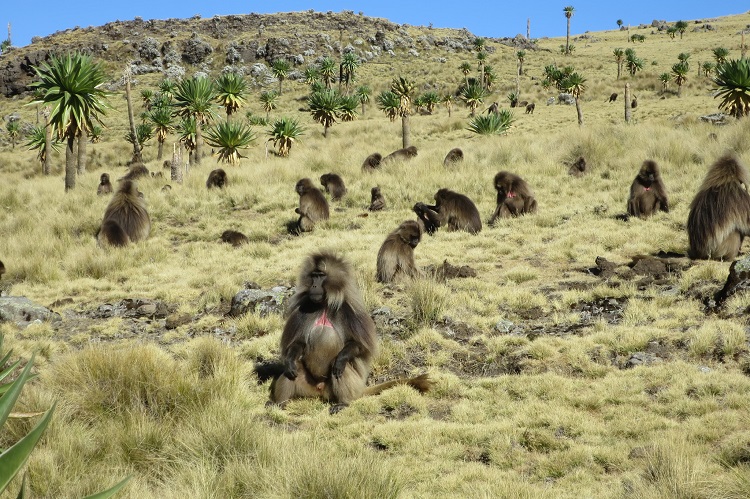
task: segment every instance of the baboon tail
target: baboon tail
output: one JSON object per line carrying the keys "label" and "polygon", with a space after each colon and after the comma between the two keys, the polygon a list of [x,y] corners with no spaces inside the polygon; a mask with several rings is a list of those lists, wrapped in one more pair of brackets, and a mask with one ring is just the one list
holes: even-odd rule
{"label": "baboon tail", "polygon": [[426,372],[416,377],[410,378],[403,378],[385,382],[366,388],[364,395],[368,396],[371,395],[377,395],[390,388],[399,385],[405,384],[415,389],[421,393],[429,392],[434,383]]}
{"label": "baboon tail", "polygon": [[284,373],[284,367],[282,363],[278,362],[267,362],[265,363],[255,363],[254,369],[258,378],[258,384],[261,384],[270,379],[276,378],[280,376]]}

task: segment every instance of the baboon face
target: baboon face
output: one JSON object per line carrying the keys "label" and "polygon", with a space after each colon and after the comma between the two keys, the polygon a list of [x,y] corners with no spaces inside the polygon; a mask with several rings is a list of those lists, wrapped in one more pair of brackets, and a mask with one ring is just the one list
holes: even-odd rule
{"label": "baboon face", "polygon": [[422,232],[419,223],[415,221],[409,221],[402,224],[400,228],[399,235],[403,242],[407,244],[412,248],[416,248],[421,240],[421,236]]}
{"label": "baboon face", "polygon": [[307,192],[314,187],[311,180],[308,178],[303,178],[296,183],[295,189],[297,193],[301,196]]}
{"label": "baboon face", "polygon": [[445,188],[441,188],[435,193],[434,198],[435,201],[437,205],[440,205],[446,198],[448,196],[449,190]]}
{"label": "baboon face", "polygon": [[374,198],[378,197],[381,195],[381,191],[379,187],[373,187],[371,190],[371,196]]}
{"label": "baboon face", "polygon": [[107,173],[103,173],[100,177],[100,184],[106,184],[110,183],[110,178],[108,174]]}
{"label": "baboon face", "polygon": [[648,185],[656,181],[659,176],[658,166],[655,162],[651,161],[646,161],[642,166],[639,172],[639,176],[643,184]]}
{"label": "baboon face", "polygon": [[320,182],[323,187],[327,186],[328,184],[331,180],[331,175],[329,174],[325,174],[320,177]]}

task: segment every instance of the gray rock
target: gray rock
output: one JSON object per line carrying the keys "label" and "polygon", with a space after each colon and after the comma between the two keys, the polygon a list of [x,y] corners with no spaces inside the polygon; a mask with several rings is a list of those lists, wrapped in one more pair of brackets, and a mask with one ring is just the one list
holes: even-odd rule
{"label": "gray rock", "polygon": [[505,319],[501,319],[495,324],[494,329],[498,332],[502,334],[507,334],[511,332],[515,326],[513,322]]}
{"label": "gray rock", "polygon": [[244,289],[238,292],[232,299],[230,310],[228,315],[232,317],[238,317],[247,313],[258,313],[263,317],[273,313],[280,314],[283,310],[283,304],[287,297],[291,296],[292,292],[288,287],[278,286],[269,291],[260,289]]}
{"label": "gray rock", "polygon": [[570,105],[574,105],[575,103],[575,99],[572,94],[566,93],[560,93],[557,99],[557,103],[559,104]]}
{"label": "gray rock", "polygon": [[8,297],[0,297],[0,322],[13,322],[19,325],[27,325],[32,322],[37,321],[61,321],[61,316],[43,306],[37,304],[25,297],[19,297],[12,296]]}
{"label": "gray rock", "polygon": [[646,366],[651,365],[662,362],[662,359],[652,354],[644,352],[634,352],[625,364],[625,368],[632,368],[637,366],[646,365]]}
{"label": "gray rock", "polygon": [[203,62],[212,54],[213,50],[210,44],[206,42],[195,33],[194,32],[190,39],[185,44],[182,54],[182,60],[189,64],[197,64]]}
{"label": "gray rock", "polygon": [[551,97],[547,99],[547,105],[553,105],[555,102],[555,98],[553,97]]}

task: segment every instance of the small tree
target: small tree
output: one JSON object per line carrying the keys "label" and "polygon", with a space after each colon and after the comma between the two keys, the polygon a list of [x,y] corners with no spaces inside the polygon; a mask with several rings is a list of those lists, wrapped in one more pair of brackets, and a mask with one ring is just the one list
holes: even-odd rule
{"label": "small tree", "polygon": [[327,56],[323,59],[322,59],[319,66],[321,78],[324,83],[326,88],[330,89],[333,81],[335,81],[336,64],[334,60]]}
{"label": "small tree", "polygon": [[567,6],[563,8],[563,11],[567,21],[566,41],[564,54],[568,55],[571,53],[570,48],[570,20],[573,15],[575,10],[573,6]]}
{"label": "small tree", "polygon": [[689,69],[687,61],[681,61],[672,65],[672,73],[674,80],[678,87],[677,94],[679,98],[681,95],[681,88],[683,84],[687,81],[687,76]]}
{"label": "small tree", "polygon": [[563,85],[564,89],[569,93],[572,94],[575,100],[578,122],[579,126],[583,126],[583,117],[580,102],[580,97],[586,89],[585,85],[586,81],[580,74],[573,72],[564,80]]}
{"label": "small tree", "polygon": [[516,52],[516,56],[518,63],[518,74],[519,76],[523,74],[523,64],[526,56],[526,52],[524,50],[520,50]]}
{"label": "small tree", "polygon": [[225,121],[219,123],[214,126],[207,129],[206,134],[206,142],[212,147],[217,148],[218,161],[228,163],[232,165],[237,165],[240,159],[244,157],[240,154],[240,150],[247,149],[255,139],[256,137],[251,128],[244,123],[237,121]]}
{"label": "small tree", "polygon": [[360,63],[358,58],[355,53],[350,52],[345,54],[342,58],[341,66],[345,87],[348,94],[350,83],[354,81],[356,74],[358,68]]}
{"label": "small tree", "polygon": [[623,23],[622,19],[617,19],[616,23],[619,29],[620,28],[621,28],[623,24]]}
{"label": "small tree", "polygon": [[192,117],[195,121],[195,149],[194,159],[196,164],[200,164],[201,160],[202,138],[202,128],[208,121],[212,120],[215,114],[213,104],[215,97],[215,89],[212,81],[204,77],[182,80],[175,90],[173,106],[177,108],[177,114],[184,117]]}
{"label": "small tree", "polygon": [[672,80],[672,76],[671,73],[666,72],[659,75],[659,80],[661,81],[662,85],[662,93],[666,92],[668,84]]}
{"label": "small tree", "polygon": [[282,90],[283,82],[288,76],[289,71],[291,70],[291,64],[285,59],[276,59],[271,65],[271,70],[274,77],[278,79],[279,83],[279,95],[283,94]]}
{"label": "small tree", "polygon": [[442,100],[448,112],[448,116],[450,119],[451,115],[452,107],[455,99],[453,95],[451,94],[446,94],[443,98]]}
{"label": "small tree", "polygon": [[715,58],[716,64],[717,65],[724,63],[729,55],[728,49],[722,47],[718,47],[713,50],[713,54]]}
{"label": "small tree", "polygon": [[268,133],[271,136],[267,142],[273,141],[274,147],[277,147],[278,156],[287,157],[291,150],[292,146],[305,131],[294,118],[282,117],[274,123],[271,129]]}
{"label": "small tree", "polygon": [[266,120],[269,120],[270,116],[270,112],[276,109],[279,94],[274,91],[265,91],[261,93],[259,98],[262,105],[264,111],[266,111]]}
{"label": "small tree", "polygon": [[682,39],[684,34],[688,27],[688,23],[684,21],[680,20],[675,23],[674,27],[676,31],[680,34],[680,38]]}
{"label": "small tree", "polygon": [[402,120],[402,147],[406,148],[410,146],[410,122],[409,118],[411,113],[411,101],[414,88],[414,84],[406,78],[400,77],[392,81],[391,90],[399,99],[400,103],[398,113]]}
{"label": "small tree", "polygon": [[723,99],[719,105],[719,110],[725,110],[731,115],[738,118],[748,115],[750,112],[750,60],[743,58],[735,60],[728,60],[723,63],[716,66],[713,82],[716,86],[715,98]]}
{"label": "small tree", "polygon": [[628,70],[631,75],[635,75],[637,71],[643,70],[644,61],[636,56],[635,50],[631,49],[625,49],[626,60],[625,64]]}
{"label": "small tree", "polygon": [[163,148],[167,135],[174,132],[174,128],[173,119],[171,111],[168,107],[160,106],[158,107],[153,107],[147,116],[148,121],[153,127],[157,140],[158,145],[157,160],[162,160],[163,156]]}
{"label": "small tree", "polygon": [[10,139],[11,139],[12,149],[14,149],[17,140],[20,134],[20,121],[16,119],[13,119],[8,121],[6,125],[6,129]]}
{"label": "small tree", "polygon": [[224,73],[215,80],[216,96],[216,100],[221,106],[225,108],[227,119],[230,120],[233,114],[246,104],[245,96],[247,89],[247,83],[243,77],[235,73]]}
{"label": "small tree", "polygon": [[463,62],[459,67],[459,69],[464,76],[465,80],[465,85],[468,86],[468,76],[471,72],[471,65],[467,62]]}
{"label": "small tree", "polygon": [[619,48],[615,48],[613,52],[616,61],[617,67],[617,79],[619,80],[621,76],[621,71],[625,56],[623,49]]}
{"label": "small tree", "polygon": [[391,91],[383,91],[378,95],[376,99],[379,109],[381,109],[392,123],[398,116],[400,104],[400,100],[398,96]]}
{"label": "small tree", "polygon": [[510,127],[514,120],[512,113],[506,109],[502,109],[496,113],[484,114],[474,117],[469,123],[467,129],[472,132],[481,135],[493,135],[505,133]]}
{"label": "small tree", "polygon": [[709,76],[714,69],[714,67],[715,67],[713,63],[709,61],[707,61],[702,63],[701,68],[705,76],[706,77],[710,77]]}
{"label": "small tree", "polygon": [[35,126],[31,131],[27,139],[29,140],[23,145],[30,150],[37,150],[37,158],[40,162],[42,166],[42,173],[45,175],[49,175],[48,156],[47,158],[48,150],[54,149],[55,151],[59,151],[61,145],[59,142],[55,141],[50,144],[50,148],[46,147],[47,136],[48,138],[47,127],[43,126]]}
{"label": "small tree", "polygon": [[471,84],[463,89],[461,93],[461,97],[469,108],[470,110],[470,116],[475,116],[476,110],[482,103],[484,98],[487,96],[487,92],[478,84]]}
{"label": "small tree", "polygon": [[356,91],[356,95],[361,105],[361,113],[364,117],[365,111],[365,105],[370,102],[371,91],[372,92],[370,87],[366,85],[363,85],[358,87]]}
{"label": "small tree", "polygon": [[322,91],[311,94],[308,99],[308,103],[312,117],[317,122],[323,125],[324,129],[323,137],[327,138],[328,129],[335,124],[341,108],[341,97],[335,90],[327,89]]}

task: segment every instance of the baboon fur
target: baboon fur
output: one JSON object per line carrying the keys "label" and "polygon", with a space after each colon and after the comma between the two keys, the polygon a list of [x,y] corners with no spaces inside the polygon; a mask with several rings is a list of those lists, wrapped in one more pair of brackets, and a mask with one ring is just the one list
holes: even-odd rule
{"label": "baboon fur", "polygon": [[362,169],[368,171],[372,171],[380,167],[383,158],[381,154],[376,152],[368,156],[364,161],[362,165]]}
{"label": "baboon fur", "polygon": [[401,222],[398,228],[388,235],[379,250],[377,257],[377,281],[383,283],[389,283],[401,276],[412,278],[420,275],[420,271],[416,266],[414,260],[414,250],[421,240],[422,228],[418,221],[412,220]]}
{"label": "baboon fur", "polygon": [[499,109],[499,104],[496,102],[494,102],[487,108],[486,113],[489,114],[497,114]]}
{"label": "baboon fur", "polygon": [[525,101],[520,101],[517,103],[517,107],[522,108],[526,108],[526,107],[529,103],[530,102],[523,100]]}
{"label": "baboon fur", "polygon": [[419,222],[422,227],[424,232],[426,232],[430,235],[433,235],[438,229],[441,223],[439,214],[435,211],[435,207],[427,205],[421,202],[419,202],[414,205],[413,210],[417,215]]}
{"label": "baboon fur", "polygon": [[473,234],[480,232],[482,227],[481,217],[473,201],[465,195],[452,191],[446,188],[442,188],[437,191],[434,197],[436,203],[435,208],[439,216],[440,224],[450,231],[466,231]]}
{"label": "baboon fur", "polygon": [[216,169],[211,171],[207,179],[206,184],[206,188],[210,189],[214,187],[221,189],[227,186],[228,180],[226,172],[222,169]]}
{"label": "baboon fur", "polygon": [[607,102],[615,102],[618,96],[618,93],[612,93],[609,98]]}
{"label": "baboon fur", "polygon": [[537,204],[532,191],[525,180],[519,176],[510,172],[504,171],[497,173],[494,179],[494,186],[497,191],[497,199],[496,208],[489,222],[493,225],[497,218],[506,218],[515,217],[529,213],[535,213],[537,209]]}
{"label": "baboon fur", "polygon": [[151,174],[144,164],[139,162],[131,164],[128,172],[126,175],[119,179],[121,181],[136,180],[141,177],[147,177]]}
{"label": "baboon fur", "polygon": [[696,259],[732,260],[739,254],[744,237],[750,233],[750,195],[747,191],[747,187],[750,183],[750,176],[747,170],[731,152],[717,160],[709,169],[699,189],[691,203],[687,223],[687,229],[689,241],[689,258]]}
{"label": "baboon fur", "polygon": [[347,192],[343,179],[338,174],[332,173],[328,173],[320,176],[320,183],[331,196],[331,201],[339,201]]}
{"label": "baboon fur", "polygon": [[455,148],[450,150],[444,159],[443,166],[450,166],[456,163],[462,162],[464,158],[463,151],[459,148]]}
{"label": "baboon fur", "polygon": [[669,212],[668,200],[666,192],[657,163],[651,160],[646,160],[643,163],[637,175],[631,184],[629,197],[627,205],[627,211],[630,216],[636,216],[644,219],[650,216],[658,210],[666,212]]}
{"label": "baboon fur", "polygon": [[568,172],[570,176],[571,175],[576,177],[580,177],[584,175],[588,172],[586,160],[583,156],[579,156],[571,165]]}
{"label": "baboon fur", "polygon": [[232,246],[237,247],[249,243],[249,239],[245,235],[240,232],[232,230],[227,230],[222,233],[221,237],[221,241],[227,243],[231,244]]}
{"label": "baboon fur", "polygon": [[97,189],[97,195],[101,195],[110,194],[114,191],[111,183],[110,178],[108,173],[102,173],[100,177],[100,182]]}
{"label": "baboon fur", "polygon": [[119,185],[105,211],[101,227],[97,235],[97,239],[100,246],[114,246],[118,247],[125,246],[132,242],[137,242],[146,239],[150,232],[150,218],[146,208],[145,200],[133,181],[123,180]]}
{"label": "baboon fur", "polygon": [[329,219],[329,206],[327,201],[321,190],[316,187],[309,178],[303,178],[297,182],[295,189],[299,196],[299,207],[294,211],[301,216],[298,221],[298,229],[303,232],[308,232],[313,230],[315,223]]}
{"label": "baboon fur", "polygon": [[381,192],[380,187],[376,186],[371,189],[371,203],[369,207],[369,211],[380,211],[385,209],[386,205],[385,199]]}
{"label": "baboon fur", "polygon": [[378,348],[376,329],[356,282],[356,277],[350,263],[326,251],[309,255],[303,262],[294,294],[288,301],[285,326],[280,339],[280,361],[255,365],[259,381],[272,378],[269,403],[284,407],[289,400],[302,397],[317,398],[333,403],[329,412],[336,413],[360,397],[379,394],[384,390],[398,384],[407,384],[422,392],[430,390],[432,383],[427,375],[391,381],[368,387],[366,383]]}
{"label": "baboon fur", "polygon": [[381,160],[381,166],[397,160],[401,160],[405,161],[417,156],[417,148],[414,146],[408,146],[410,147],[400,149],[393,152]]}
{"label": "baboon fur", "polygon": [[526,105],[526,109],[525,113],[528,114],[533,114],[535,109],[535,103],[528,103],[530,104]]}

